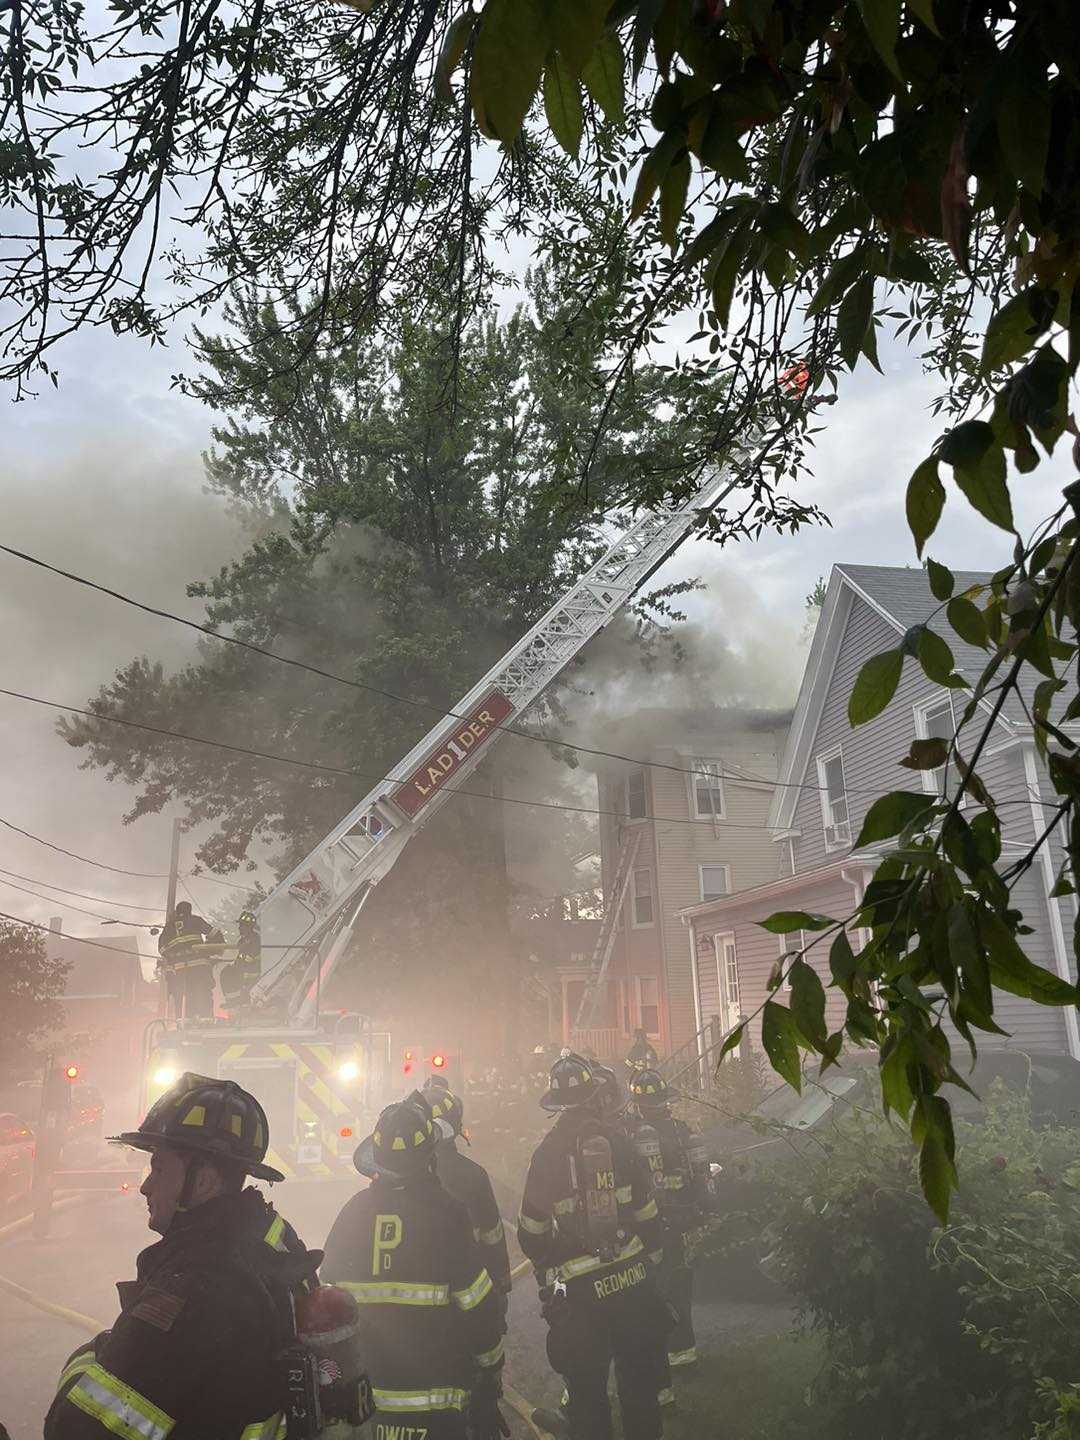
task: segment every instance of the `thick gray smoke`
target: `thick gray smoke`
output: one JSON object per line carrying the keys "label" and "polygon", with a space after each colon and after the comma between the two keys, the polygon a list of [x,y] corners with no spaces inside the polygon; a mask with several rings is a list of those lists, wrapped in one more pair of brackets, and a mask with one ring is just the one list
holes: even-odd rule
{"label": "thick gray smoke", "polygon": [[[30,462],[18,437],[9,431],[0,459],[4,480],[4,541],[53,563],[190,618],[202,618],[202,604],[185,596],[186,582],[212,572],[239,549],[243,537],[219,500],[202,492],[202,463],[195,447],[133,429],[129,433],[100,436],[92,448],[39,450]],[[192,657],[195,634],[0,554],[0,624],[4,637],[3,687],[79,706],[134,655],[144,654],[174,667]],[[171,815],[153,816],[125,829],[119,822],[133,795],[122,782],[109,782],[101,772],[78,770],[79,756],[54,733],[59,712],[0,696],[4,765],[0,780],[0,816],[63,847],[119,867],[160,873],[167,869]],[[0,828],[0,867],[114,901],[116,909],[67,895],[57,899],[126,920],[159,918],[120,904],[161,905],[165,882],[116,875],[68,859]],[[39,922],[60,914],[68,931],[92,937],[100,928],[97,919],[14,890],[0,885],[0,910]],[[210,905],[223,891],[206,881],[190,881],[199,901]],[[150,951],[154,944],[143,930],[139,950]]]}

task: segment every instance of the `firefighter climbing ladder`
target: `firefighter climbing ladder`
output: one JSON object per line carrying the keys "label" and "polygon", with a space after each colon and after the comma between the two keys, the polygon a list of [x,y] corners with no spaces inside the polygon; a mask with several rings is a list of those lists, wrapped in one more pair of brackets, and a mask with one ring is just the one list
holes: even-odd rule
{"label": "firefighter climbing ladder", "polygon": [[291,1022],[310,1024],[318,1008],[319,995],[339,962],[360,909],[374,885],[386,876],[409,841],[466,780],[506,727],[513,725],[594,635],[601,631],[691,531],[702,512],[717,505],[739,482],[726,471],[711,475],[684,504],[645,514],[630,523],[611,547],[403,759],[277,886],[259,907],[258,916],[266,952],[277,957],[254,988],[254,998],[287,997]]}

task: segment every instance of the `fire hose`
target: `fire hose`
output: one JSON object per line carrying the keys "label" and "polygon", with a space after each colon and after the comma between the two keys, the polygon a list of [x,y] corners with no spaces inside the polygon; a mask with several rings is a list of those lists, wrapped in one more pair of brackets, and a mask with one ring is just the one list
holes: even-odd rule
{"label": "fire hose", "polygon": [[[106,1323],[80,1312],[47,1300],[4,1276],[0,1276],[0,1290],[10,1294],[39,1310],[94,1336],[108,1328]],[[548,1433],[537,1426],[532,1417],[534,1408],[519,1392],[504,1382],[503,1395],[506,1402],[524,1421],[531,1434],[539,1440],[550,1440]],[[9,1235],[27,1227],[32,1221],[33,1216],[26,1216],[0,1229],[0,1242]],[[85,1196],[80,1194],[62,1198],[54,1203],[53,1210],[64,1208],[83,1200]],[[514,1267],[510,1274],[512,1282],[532,1267],[526,1259]]]}

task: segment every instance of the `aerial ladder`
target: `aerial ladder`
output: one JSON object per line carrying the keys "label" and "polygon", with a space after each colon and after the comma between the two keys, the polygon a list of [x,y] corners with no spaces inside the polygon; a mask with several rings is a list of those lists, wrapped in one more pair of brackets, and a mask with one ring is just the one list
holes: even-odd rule
{"label": "aerial ladder", "polygon": [[[607,551],[276,886],[257,907],[264,968],[251,993],[253,1020],[242,1027],[157,1021],[147,1034],[144,1102],[151,1101],[183,1068],[230,1076],[254,1087],[269,1112],[275,1164],[289,1173],[327,1174],[347,1162],[355,1145],[353,1121],[377,1102],[390,1087],[390,1037],[373,1033],[364,1017],[322,1012],[320,1001],[347,948],[359,914],[375,886],[390,872],[412,837],[455,797],[506,730],[517,728],[531,705],[632,597],[696,526],[739,482],[731,470],[710,473],[684,502],[632,517]],[[598,989],[595,975],[577,1022],[582,1025]],[[605,953],[595,958],[606,969]]]}

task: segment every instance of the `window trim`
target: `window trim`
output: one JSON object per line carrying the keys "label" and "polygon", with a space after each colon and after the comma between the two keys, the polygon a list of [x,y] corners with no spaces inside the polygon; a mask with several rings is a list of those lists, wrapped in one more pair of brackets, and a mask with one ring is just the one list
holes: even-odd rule
{"label": "window trim", "polygon": [[[929,739],[928,716],[930,711],[948,705],[954,734],[956,727],[956,718],[952,690],[942,689],[938,694],[913,703],[913,717],[916,739]],[[935,783],[934,777],[941,774],[943,781],[945,766],[938,770],[919,772],[924,792],[930,795],[941,796],[943,786]],[[965,808],[970,797],[966,791],[961,797],[959,808]]]}
{"label": "window trim", "polygon": [[[690,810],[692,818],[703,820],[722,820],[726,818],[726,794],[724,782],[723,762],[720,757],[693,755],[688,757]],[[699,774],[708,774],[710,779],[716,779],[719,793],[719,809],[715,810],[703,811],[698,808],[698,797],[697,793]],[[706,765],[714,766],[718,769],[715,777],[709,772],[697,769]]]}
{"label": "window trim", "polygon": [[[701,903],[709,903],[709,901],[730,896],[732,892],[731,885],[731,863],[704,862],[698,864],[699,894]],[[725,890],[718,895],[706,896],[703,875],[704,869],[721,869],[725,875]]]}
{"label": "window trim", "polygon": [[[630,916],[632,929],[641,930],[655,927],[656,919],[656,888],[653,868],[649,866],[635,866],[632,875],[632,882],[630,888]],[[649,874],[649,895],[651,906],[652,918],[644,922],[637,920],[637,876],[642,873]]]}
{"label": "window trim", "polygon": [[[737,938],[734,930],[713,933],[714,957],[718,986],[718,995],[722,1013],[721,1018],[725,1029],[738,1024],[742,1020],[741,977],[739,969]],[[732,951],[735,979],[735,996],[730,996],[727,981],[727,949],[729,945]]]}
{"label": "window trim", "polygon": [[[662,1028],[663,1022],[660,981],[658,976],[651,975],[643,976],[637,974],[634,978],[634,997],[636,1006],[635,1027],[644,1029],[648,1039],[660,1039],[662,1035]],[[642,985],[643,981],[648,981],[655,985],[656,1002],[654,1007],[657,1015],[657,1028],[654,1032],[646,1028],[643,1021],[643,1012]]]}
{"label": "window trim", "polygon": [[837,840],[829,841],[828,830],[837,828],[833,816],[827,787],[825,769],[828,762],[839,758],[844,785],[844,798],[848,799],[843,750],[842,743],[815,755],[822,818],[823,836],[826,853],[833,853],[850,848],[852,846],[850,804],[846,823],[848,832],[847,840]]}

